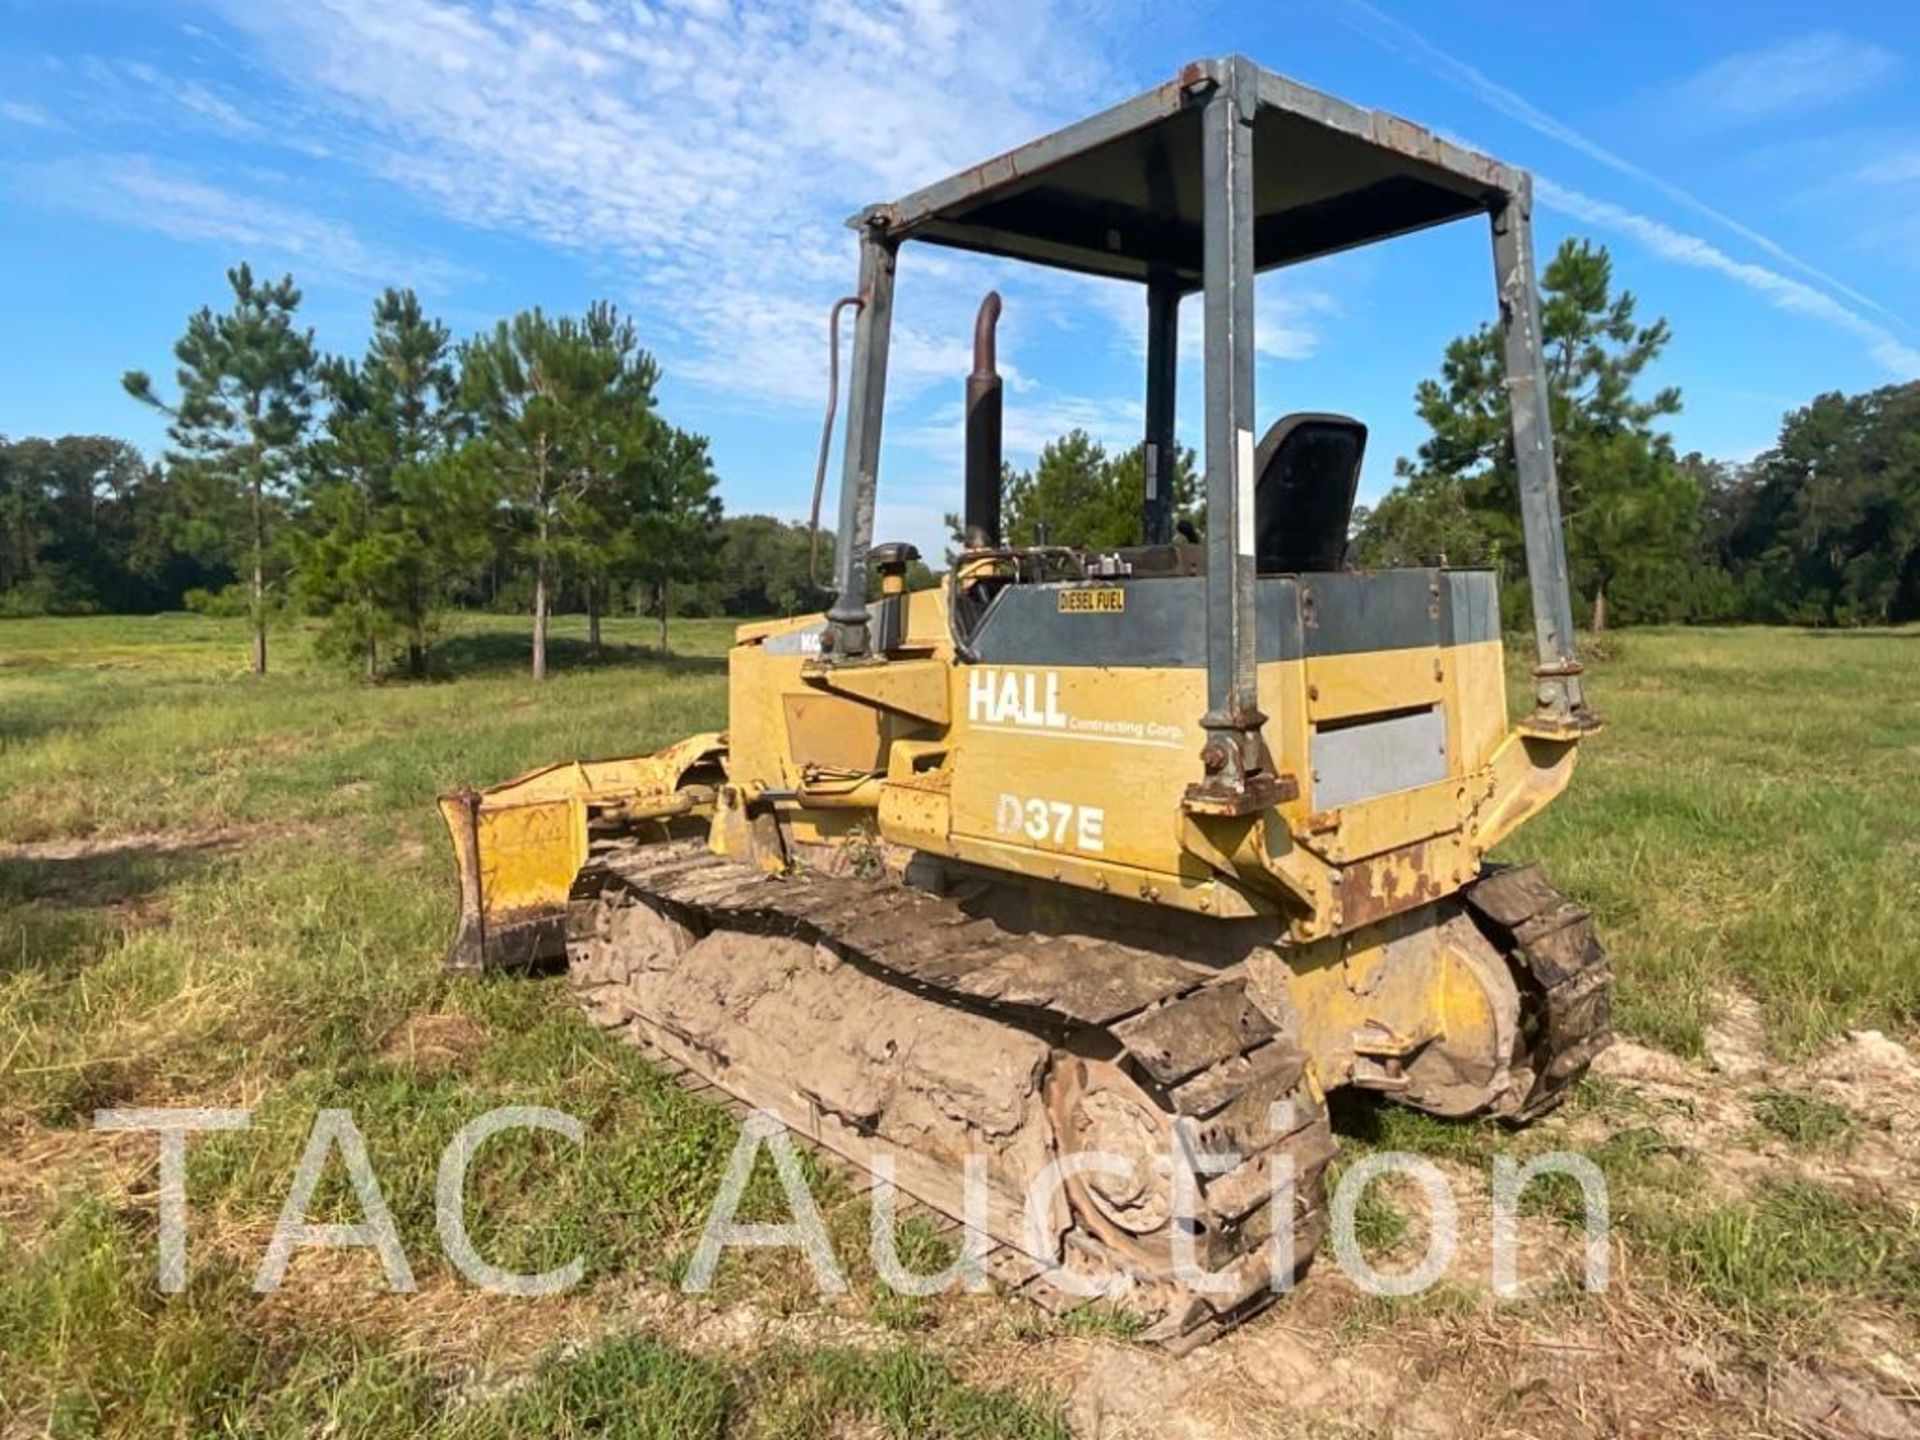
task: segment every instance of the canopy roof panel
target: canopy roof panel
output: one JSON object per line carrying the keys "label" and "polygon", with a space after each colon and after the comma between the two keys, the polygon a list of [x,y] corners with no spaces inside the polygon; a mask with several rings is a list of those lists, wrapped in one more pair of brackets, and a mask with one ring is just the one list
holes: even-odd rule
{"label": "canopy roof panel", "polygon": [[[912,238],[1094,274],[1139,280],[1164,279],[1193,290],[1201,284],[1204,183],[1201,111],[1231,61],[1203,61],[1188,65],[1171,82],[885,206],[872,207],[849,223],[878,225],[893,240]],[[1488,210],[1526,186],[1524,174],[1388,114],[1361,109],[1254,66],[1257,106],[1253,140],[1256,268],[1273,268]]]}

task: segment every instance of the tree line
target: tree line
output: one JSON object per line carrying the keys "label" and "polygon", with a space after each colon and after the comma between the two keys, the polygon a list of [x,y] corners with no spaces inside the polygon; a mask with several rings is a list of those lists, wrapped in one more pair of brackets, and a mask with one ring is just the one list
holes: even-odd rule
{"label": "tree line", "polygon": [[[656,399],[661,372],[628,319],[607,303],[570,317],[530,310],[458,344],[408,290],[387,290],[375,304],[371,340],[359,359],[322,355],[297,321],[300,294],[289,277],[268,284],[243,265],[230,272],[231,306],[195,313],[176,347],[173,394],[130,371],[127,391],[167,414],[170,446],[161,465],[107,436],[0,441],[0,614],[226,608],[251,616],[255,669],[264,669],[269,619],[295,609],[321,617],[325,645],[376,673],[419,673],[448,608],[490,608],[531,614],[534,674],[545,673],[549,614],[584,610],[597,648],[600,616],[619,606],[666,615],[792,615],[824,605],[805,527],[763,515],[723,516],[706,440],[667,422]],[[1681,409],[1679,390],[1645,383],[1671,336],[1664,320],[1641,321],[1633,295],[1617,291],[1606,249],[1570,239],[1542,272],[1541,317],[1572,574],[1582,618],[1598,631],[1620,623],[1737,622],[1850,625],[1920,618],[1920,383],[1818,398],[1785,416],[1776,445],[1744,465],[1678,454],[1663,424]],[[1451,343],[1414,400],[1429,436],[1398,468],[1395,488],[1353,517],[1354,563],[1487,565],[1502,571],[1509,623],[1527,616],[1523,550],[1498,332],[1486,326]],[[1076,430],[1045,446],[1032,468],[1004,467],[1004,529],[1009,542],[1118,546],[1138,539],[1144,447],[1112,452]],[[1176,511],[1190,529],[1205,518],[1193,454],[1182,449],[1176,468]],[[819,581],[831,576],[830,537],[822,537]]]}
{"label": "tree line", "polygon": [[[1568,239],[1542,274],[1541,321],[1571,573],[1582,619],[1598,632],[1615,623],[1776,623],[1828,626],[1888,623],[1920,618],[1920,383],[1891,386],[1860,395],[1826,394],[1785,415],[1776,444],[1745,465],[1679,454],[1660,422],[1680,412],[1682,395],[1672,386],[1649,391],[1643,376],[1672,338],[1665,320],[1640,323],[1633,294],[1615,291],[1610,257],[1603,247]],[[1499,337],[1490,325],[1447,346],[1438,376],[1417,387],[1415,405],[1430,433],[1413,459],[1398,462],[1398,486],[1354,518],[1356,562],[1379,566],[1445,561],[1499,568],[1510,624],[1527,614],[1522,540]]]}
{"label": "tree line", "polygon": [[[1002,463],[1002,538],[1009,546],[1024,547],[1052,544],[1106,549],[1139,543],[1146,481],[1146,448],[1144,442],[1114,453],[1083,430],[1077,428],[1045,445],[1030,469]],[[1174,456],[1173,505],[1176,528],[1195,535],[1204,527],[1204,501],[1193,449],[1178,446]],[[966,542],[963,516],[949,511],[944,518],[952,548],[957,552]]]}
{"label": "tree line", "polygon": [[[168,449],[158,465],[118,438],[80,435],[0,441],[0,614],[149,613],[190,607],[248,617],[254,671],[266,670],[271,624],[295,612],[319,617],[322,646],[378,675],[423,674],[444,613],[457,607],[530,613],[533,674],[546,673],[548,619],[557,609],[587,612],[590,649],[600,647],[600,616],[621,605],[658,617],[662,649],[669,614],[766,616],[824,605],[806,527],[763,515],[723,515],[706,439],[669,423],[656,402],[661,370],[626,317],[604,302],[575,317],[530,310],[458,344],[409,289],[387,289],[374,304],[370,341],[360,358],[325,355],[298,321],[301,293],[290,277],[266,282],[242,264],[229,272],[230,303],[194,313],[174,348],[175,376],[168,394],[144,371],[127,372],[125,391],[167,416]],[[831,574],[831,537],[821,537],[820,574]]]}
{"label": "tree line", "polygon": [[[1588,242],[1567,240],[1541,275],[1541,318],[1570,568],[1580,616],[1595,632],[1620,623],[1772,623],[1829,626],[1896,622],[1920,618],[1920,382],[1858,395],[1827,394],[1784,416],[1777,443],[1748,464],[1678,454],[1662,423],[1682,409],[1677,387],[1649,388],[1644,376],[1672,339],[1665,320],[1642,323],[1634,295],[1616,290],[1609,252]],[[1530,609],[1499,333],[1490,324],[1447,345],[1438,376],[1418,385],[1414,404],[1429,433],[1414,457],[1397,462],[1397,483],[1376,505],[1355,510],[1351,533],[1352,562],[1363,567],[1446,564],[1493,567],[1503,574],[1503,609],[1510,628],[1525,628]],[[1044,447],[1032,469],[1003,466],[1004,530],[1009,542],[1117,546],[1135,542],[1144,487],[1143,446],[1115,453],[1077,429]],[[1181,451],[1176,469],[1176,510],[1191,532],[1204,526],[1204,506],[1192,451]],[[955,548],[961,544],[960,518],[946,518]]]}
{"label": "tree line", "polygon": [[480,568],[503,561],[531,580],[532,676],[545,678],[549,615],[563,574],[582,594],[590,619],[589,646],[599,647],[599,617],[618,594],[638,587],[664,597],[673,581],[702,577],[713,559],[720,508],[706,440],[667,422],[655,401],[660,372],[629,319],[602,301],[579,316],[551,316],[534,307],[461,344],[406,290],[388,290],[375,302],[368,348],[360,359],[320,354],[297,318],[301,295],[291,277],[262,282],[243,264],[230,271],[231,305],[194,313],[176,347],[175,395],[165,398],[144,370],[123,377],[128,394],[168,416],[171,538],[189,557],[240,577],[252,638],[252,669],[266,671],[269,616],[283,604],[318,615],[338,650],[362,657],[370,676],[398,656],[409,673],[422,674],[437,617]]}

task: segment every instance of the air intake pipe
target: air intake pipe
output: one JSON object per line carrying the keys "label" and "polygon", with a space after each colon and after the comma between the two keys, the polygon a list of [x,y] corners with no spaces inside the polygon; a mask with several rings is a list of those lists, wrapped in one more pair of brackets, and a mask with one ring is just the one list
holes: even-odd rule
{"label": "air intake pipe", "polygon": [[1003,305],[999,293],[990,291],[983,299],[977,315],[974,332],[973,369],[966,386],[965,451],[965,536],[968,549],[997,548],[1001,542],[1001,486],[1003,418],[1002,382],[996,368],[995,329]]}

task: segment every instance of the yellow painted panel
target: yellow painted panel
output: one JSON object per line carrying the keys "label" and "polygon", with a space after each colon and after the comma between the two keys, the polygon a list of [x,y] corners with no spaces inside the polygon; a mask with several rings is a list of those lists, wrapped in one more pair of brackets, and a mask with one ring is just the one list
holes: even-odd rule
{"label": "yellow painted panel", "polygon": [[1429,785],[1350,804],[1337,811],[1315,816],[1302,842],[1334,863],[1380,854],[1400,846],[1460,828],[1471,808],[1491,790],[1490,778],[1483,774],[1463,779],[1451,777]]}
{"label": "yellow painted panel", "polygon": [[483,808],[477,818],[481,891],[489,917],[565,905],[573,880],[586,856],[585,806],[576,798],[563,798],[496,809]]}
{"label": "yellow painted panel", "polygon": [[465,790],[441,796],[439,806],[454,845],[461,893],[461,921],[454,954],[456,964],[477,965],[493,962],[496,942],[507,927],[529,921],[562,919],[572,883],[587,854],[588,810],[644,809],[670,799],[686,773],[722,752],[722,736],[707,734],[691,737],[652,756],[549,766],[480,792]]}
{"label": "yellow painted panel", "polygon": [[805,678],[814,685],[890,711],[894,711],[936,728],[944,728],[949,722],[953,680],[950,661],[945,656],[881,660],[874,663],[833,667],[817,665],[805,671]]}
{"label": "yellow painted panel", "polygon": [[803,770],[809,766],[835,772],[874,773],[883,763],[885,734],[881,711],[850,698],[806,688],[797,692],[789,691],[780,697],[784,719],[787,752]]}
{"label": "yellow painted panel", "polygon": [[1450,736],[1460,769],[1470,772],[1488,765],[1507,733],[1508,705],[1502,642],[1498,639],[1450,648],[1443,653],[1451,695],[1449,706],[1453,722]]}
{"label": "yellow painted panel", "polygon": [[1205,678],[1202,671],[972,665],[956,667],[953,833],[1046,853],[1075,854],[1154,871],[1173,871],[1179,867],[1178,820],[1181,794],[1198,777]]}
{"label": "yellow painted panel", "polygon": [[[729,653],[729,774],[735,784],[781,789],[797,788],[800,782],[799,770],[791,756],[782,696],[792,693],[812,693],[801,679],[801,670],[810,657],[803,653],[771,654],[758,642],[738,645]],[[821,622],[818,616],[778,622],[778,627],[742,627],[769,631],[758,638],[817,629]]]}
{"label": "yellow painted panel", "polygon": [[1434,646],[1314,657],[1305,662],[1308,716],[1316,723],[1439,704],[1445,699],[1442,656],[1450,653]]}
{"label": "yellow painted panel", "polygon": [[879,807],[879,826],[882,837],[895,844],[942,853],[948,845],[950,826],[950,796],[947,788],[896,780],[885,787]]}
{"label": "yellow painted panel", "polygon": [[1291,776],[1299,783],[1299,798],[1280,807],[1290,825],[1298,826],[1306,819],[1308,786],[1305,782],[1310,772],[1309,719],[1303,661],[1268,662],[1257,667],[1261,708],[1268,718],[1262,733],[1279,774]]}

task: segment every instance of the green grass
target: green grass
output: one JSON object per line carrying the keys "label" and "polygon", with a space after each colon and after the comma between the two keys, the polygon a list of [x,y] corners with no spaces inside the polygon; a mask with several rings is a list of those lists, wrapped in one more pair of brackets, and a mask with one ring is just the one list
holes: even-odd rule
{"label": "green grass", "polygon": [[[676,626],[673,658],[651,654],[652,624],[611,620],[605,659],[586,664],[581,622],[561,619],[549,685],[525,680],[522,621],[479,617],[454,623],[433,681],[371,687],[313,656],[305,634],[278,634],[272,675],[250,680],[237,621],[164,618],[0,621],[0,844],[90,838],[122,848],[0,861],[0,1431],[62,1435],[287,1434],[1048,1435],[1062,1433],[1049,1405],[965,1383],[947,1330],[948,1302],[898,1298],[877,1290],[861,1253],[865,1207],[831,1177],[819,1189],[857,1294],[845,1305],[887,1342],[878,1351],[766,1347],[727,1362],[617,1321],[621,1286],[669,1283],[684,1264],[736,1131],[729,1116],[656,1076],[578,1017],[558,981],[450,980],[437,967],[455,902],[433,795],[566,756],[634,753],[725,723],[724,622]],[[1920,845],[1920,709],[1910,695],[1920,633],[1838,636],[1731,630],[1617,636],[1591,680],[1611,730],[1587,748],[1571,793],[1509,845],[1598,911],[1619,977],[1620,1028],[1684,1052],[1698,1047],[1719,990],[1737,984],[1755,996],[1783,1055],[1860,1024],[1909,1037],[1920,1020]],[[266,1306],[247,1286],[316,1109],[343,1105],[356,1116],[422,1285],[450,1288],[431,1213],[433,1169],[448,1135],[479,1112],[504,1103],[555,1105],[583,1119],[588,1142],[502,1135],[473,1167],[469,1213],[481,1252],[516,1269],[585,1260],[581,1303],[612,1327],[605,1341],[510,1366],[509,1383],[474,1386],[491,1353],[453,1325],[396,1335],[290,1280],[281,1304]],[[1840,1196],[1771,1190],[1731,1208],[1703,1204],[1689,1180],[1701,1157],[1673,1154],[1615,1088],[1592,1082],[1580,1099],[1615,1122],[1602,1154],[1629,1241],[1661,1272],[1743,1327],[1783,1314],[1802,1329],[1851,1306],[1900,1306],[1889,1276],[1915,1294],[1911,1226]],[[96,1107],[236,1103],[254,1109],[251,1131],[196,1140],[190,1151],[194,1280],[183,1297],[154,1293],[150,1142],[108,1142],[86,1130]],[[1404,1148],[1473,1167],[1532,1143],[1386,1106],[1342,1105],[1349,1152]],[[713,1300],[803,1316],[823,1305],[789,1258],[730,1257]],[[1852,1119],[1803,1094],[1757,1096],[1755,1121],[1808,1151],[1846,1145]],[[1363,1241],[1390,1251],[1407,1226],[1383,1185],[1362,1209]],[[1038,1331],[1125,1339],[1129,1324],[1092,1309]],[[944,1264],[944,1241],[909,1229],[902,1244],[917,1269]],[[508,1312],[507,1331],[551,1324],[538,1306]],[[423,1016],[448,1043],[408,1045]],[[1822,1230],[1804,1254],[1787,1240],[1796,1224]]]}
{"label": "green grass", "polygon": [[[653,625],[610,621],[605,660],[588,666],[577,619],[557,625],[554,678],[541,690],[526,681],[519,621],[470,618],[442,649],[457,678],[368,688],[284,635],[264,681],[244,676],[244,636],[233,622],[173,617],[0,623],[0,842],[134,836],[131,849],[0,862],[0,1125],[21,1136],[70,1135],[76,1178],[56,1207],[0,1208],[0,1420],[59,1435],[202,1433],[735,1435],[842,1433],[853,1419],[895,1434],[1022,1436],[1057,1433],[1049,1408],[966,1387],[930,1353],[863,1359],[787,1349],[756,1358],[744,1379],[662,1338],[627,1334],[580,1355],[556,1355],[506,1398],[467,1404],[458,1372],[300,1299],[299,1263],[285,1285],[295,1304],[268,1312],[248,1286],[317,1109],[347,1107],[361,1130],[414,1271],[425,1286],[451,1277],[435,1232],[432,1183],[440,1151],[460,1124],[502,1103],[553,1105],[583,1120],[587,1143],[516,1132],[491,1140],[469,1173],[468,1216],[476,1245],[492,1262],[530,1272],[582,1258],[587,1297],[642,1276],[669,1283],[691,1250],[737,1133],[730,1115],[651,1072],[581,1019],[557,980],[472,983],[438,969],[455,900],[432,796],[455,783],[497,779],[562,756],[637,753],[723,722],[728,621],[676,625],[674,658],[652,655]],[[151,1209],[112,1210],[78,1176],[107,1142],[86,1132],[96,1107],[196,1103],[249,1105],[250,1130],[196,1140],[189,1154],[193,1282],[179,1298],[156,1293]],[[799,1311],[821,1304],[783,1256],[728,1257],[713,1297]],[[875,1292],[848,1243],[840,1247],[876,1321],[910,1333],[929,1327],[935,1305]],[[836,1237],[865,1236],[867,1215],[839,1180],[813,1174]],[[315,1218],[357,1218],[338,1166],[318,1193]],[[907,1225],[901,1245],[912,1264],[940,1264],[938,1237]],[[422,1053],[406,1026],[423,1016],[458,1043]],[[778,1214],[777,1191],[765,1173],[748,1193],[747,1213]]]}
{"label": "green grass", "polygon": [[1920,1215],[1906,1214],[1805,1181],[1776,1181],[1763,1184],[1753,1197],[1700,1209],[1684,1209],[1647,1227],[1675,1275],[1701,1295],[1728,1321],[1773,1343],[1798,1346],[1820,1338],[1842,1310],[1873,1309],[1920,1318]]}
{"label": "green grass", "polygon": [[1482,1302],[1477,1292],[1454,1286],[1442,1280],[1425,1290],[1409,1296],[1365,1296],[1337,1322],[1336,1333],[1339,1339],[1349,1342],[1422,1321],[1458,1321],[1473,1316],[1480,1308]]}
{"label": "green grass", "polygon": [[1610,728],[1584,751],[1569,795],[1509,843],[1512,858],[1541,858],[1556,882],[1595,908],[1622,981],[1615,1016],[1620,1028],[1684,1053],[1699,1054],[1719,988],[1740,984],[1760,1002],[1772,1042],[1784,1053],[1801,1053],[1849,1027],[1871,1026],[1909,1034],[1920,1020],[1920,850],[1912,820],[1920,810],[1920,709],[1913,688],[1920,629],[1808,633],[1762,629],[1632,631],[1608,637],[1608,657],[1591,666],[1591,691]]}
{"label": "green grass", "polygon": [[1066,1434],[1053,1406],[1017,1395],[969,1386],[940,1359],[911,1349],[772,1346],[740,1363],[705,1357],[643,1334],[616,1335],[577,1350],[553,1349],[531,1372],[507,1385],[463,1388],[417,1351],[319,1326],[272,1325],[251,1313],[245,1277],[229,1268],[200,1276],[180,1298],[153,1293],[148,1237],[96,1206],[68,1213],[48,1248],[27,1261],[10,1254],[0,1282],[0,1421],[18,1419],[51,1436],[186,1434],[425,1436],[441,1440],[508,1440],[521,1436],[596,1436],[651,1440],[705,1440],[747,1435],[759,1440],[824,1440],[855,1428],[904,1440],[1053,1440]]}
{"label": "green grass", "polygon": [[1769,1088],[1756,1093],[1751,1102],[1756,1118],[1764,1129],[1788,1141],[1798,1149],[1813,1151],[1843,1148],[1853,1139],[1859,1123],[1856,1117],[1843,1106],[1825,1099],[1793,1091]]}
{"label": "green grass", "polygon": [[973,1440],[977,1437],[1017,1437],[1021,1440],[1066,1440],[1066,1428],[1055,1412],[1014,1395],[984,1391],[961,1383],[948,1366],[919,1351],[902,1348],[874,1352],[844,1348],[825,1348],[808,1352],[772,1353],[758,1379],[771,1396],[755,1431],[771,1440],[822,1440],[848,1433],[876,1433],[894,1440]]}
{"label": "green grass", "polygon": [[234,622],[161,615],[136,618],[0,621],[0,744],[7,758],[6,805],[0,813],[0,841],[282,821],[377,820],[398,833],[421,836],[434,817],[415,814],[422,797],[463,781],[502,778],[561,756],[623,754],[722,723],[725,649],[731,622],[690,621],[675,631],[684,654],[656,658],[642,646],[653,626],[609,621],[607,658],[589,667],[577,618],[556,621],[552,680],[538,692],[525,679],[519,622],[500,617],[464,617],[441,647],[443,665],[458,663],[458,680],[367,688],[339,668],[314,659],[303,639],[283,638],[270,675],[248,679]]}

